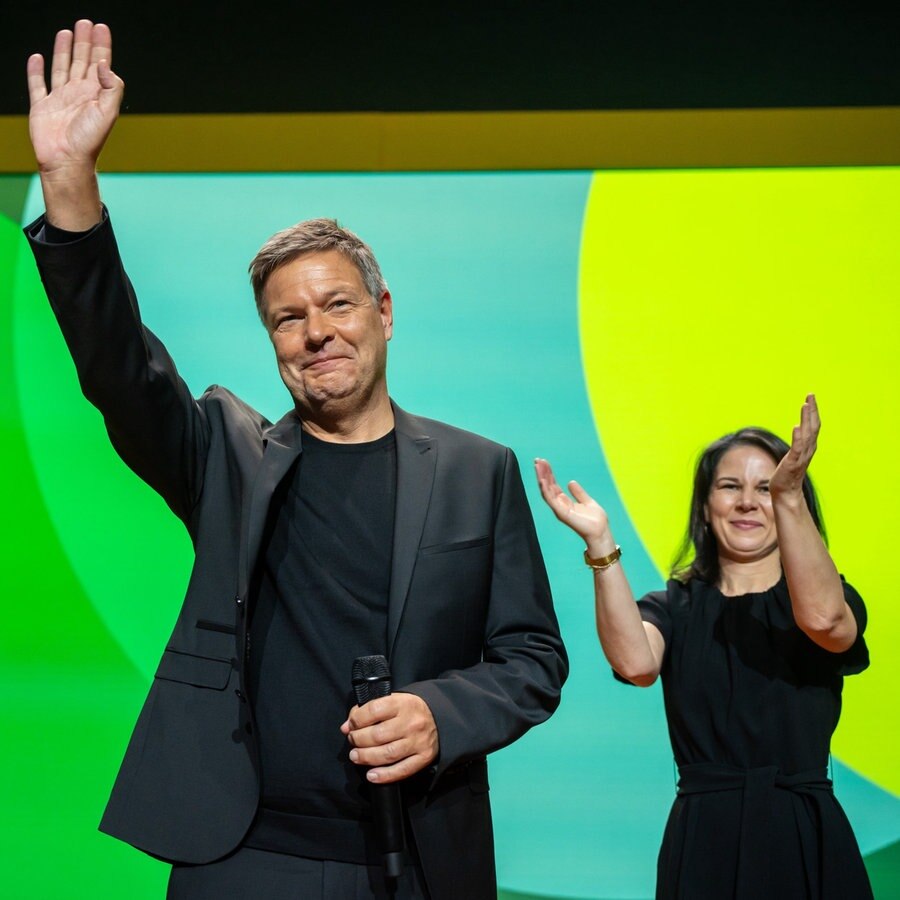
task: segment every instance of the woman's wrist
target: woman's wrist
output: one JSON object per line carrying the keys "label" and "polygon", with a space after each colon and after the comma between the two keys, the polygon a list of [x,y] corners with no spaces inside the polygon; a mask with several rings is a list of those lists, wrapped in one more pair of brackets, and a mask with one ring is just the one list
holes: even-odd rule
{"label": "woman's wrist", "polygon": [[795,513],[803,511],[807,506],[805,498],[801,490],[784,490],[771,493],[773,508],[786,512]]}
{"label": "woman's wrist", "polygon": [[590,557],[599,558],[607,556],[615,551],[617,546],[610,531],[606,531],[602,535],[589,537],[585,538],[586,542],[586,549],[587,553]]}
{"label": "woman's wrist", "polygon": [[622,555],[621,549],[617,544],[614,551],[602,557],[591,557],[586,549],[584,553],[584,563],[596,573],[604,572],[617,564]]}

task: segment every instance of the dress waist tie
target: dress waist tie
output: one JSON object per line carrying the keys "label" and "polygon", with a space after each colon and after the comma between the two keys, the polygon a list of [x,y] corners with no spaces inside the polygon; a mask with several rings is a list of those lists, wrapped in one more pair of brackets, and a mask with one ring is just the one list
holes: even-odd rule
{"label": "dress waist tie", "polygon": [[[821,806],[833,792],[833,787],[825,768],[785,775],[775,766],[745,769],[717,764],[692,764],[679,768],[678,796],[683,796],[713,792],[742,791],[738,865],[735,900],[757,900],[770,896],[770,857],[768,839],[771,827],[772,801],[776,790],[784,790],[810,797],[819,811],[819,822],[823,821]],[[803,852],[808,884],[813,884],[828,874],[809,871],[816,853]]]}

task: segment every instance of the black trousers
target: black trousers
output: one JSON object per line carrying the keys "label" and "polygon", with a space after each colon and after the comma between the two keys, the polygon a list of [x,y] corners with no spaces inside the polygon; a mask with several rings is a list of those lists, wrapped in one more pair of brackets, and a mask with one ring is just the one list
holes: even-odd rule
{"label": "black trousers", "polygon": [[205,865],[174,865],[169,880],[167,900],[346,900],[429,900],[419,866],[408,865],[398,879],[386,879],[381,867],[306,858],[248,848],[240,848],[225,859]]}

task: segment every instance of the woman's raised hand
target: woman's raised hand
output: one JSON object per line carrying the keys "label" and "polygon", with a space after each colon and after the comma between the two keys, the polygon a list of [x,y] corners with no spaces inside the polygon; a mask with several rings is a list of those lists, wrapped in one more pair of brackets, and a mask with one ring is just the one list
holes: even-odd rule
{"label": "woman's raised hand", "polygon": [[817,447],[817,439],[820,429],[820,419],[814,394],[809,394],[801,409],[801,423],[793,429],[791,446],[788,452],[779,463],[769,482],[769,488],[773,498],[784,497],[794,494],[801,495],[803,480]]}
{"label": "woman's raised hand", "polygon": [[568,485],[571,497],[558,484],[548,461],[544,459],[535,459],[535,470],[542,497],[558,519],[578,534],[590,545],[602,540],[608,533],[609,529],[607,516],[603,508],[592,499],[577,482],[571,481]]}
{"label": "woman's raised hand", "polygon": [[105,25],[79,19],[73,31],[63,30],[56,35],[51,66],[50,91],[47,87],[42,54],[33,54],[27,61],[27,77],[31,108],[29,121],[31,140],[42,178],[65,180],[93,172],[96,161],[118,115],[125,84],[111,69],[112,45],[110,29]]}

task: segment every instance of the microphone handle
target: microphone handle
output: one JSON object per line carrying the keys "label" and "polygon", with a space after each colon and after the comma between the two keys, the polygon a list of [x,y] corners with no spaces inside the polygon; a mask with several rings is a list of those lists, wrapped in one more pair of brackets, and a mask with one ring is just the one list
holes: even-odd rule
{"label": "microphone handle", "polygon": [[[373,784],[369,784],[375,830],[378,838],[385,873],[388,877],[397,878],[402,874],[405,854],[405,840],[401,792],[398,784]],[[353,664],[352,682],[358,705],[362,706],[370,700],[389,695],[392,688],[390,670],[385,656],[359,657]]]}
{"label": "microphone handle", "polygon": [[371,785],[373,817],[379,840],[385,874],[395,879],[401,875],[404,862],[405,837],[403,827],[403,814],[401,796],[399,786],[395,784]]}

